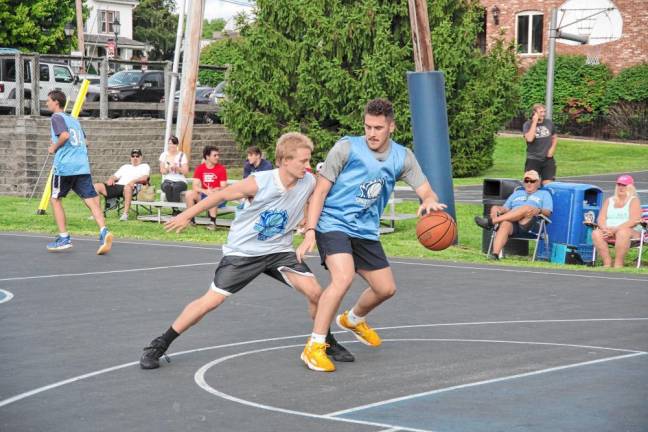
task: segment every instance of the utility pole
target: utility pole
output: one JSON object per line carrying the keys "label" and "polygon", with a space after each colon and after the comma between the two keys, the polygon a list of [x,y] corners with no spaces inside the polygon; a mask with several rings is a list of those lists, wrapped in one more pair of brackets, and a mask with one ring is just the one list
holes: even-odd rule
{"label": "utility pole", "polygon": [[78,49],[81,53],[82,58],[80,70],[81,74],[85,72],[85,63],[83,59],[85,57],[84,34],[83,24],[82,5],[82,0],[76,0],[76,17],[77,27],[78,45]]}
{"label": "utility pole", "polygon": [[434,64],[429,23],[426,0],[408,0],[413,46],[415,65],[416,72],[430,71],[434,70]]}
{"label": "utility pole", "polygon": [[200,46],[200,39],[202,31],[202,24],[204,13],[205,0],[194,0],[188,2],[189,6],[187,16],[187,26],[185,34],[185,48],[183,58],[183,63],[176,133],[181,145],[181,150],[190,157],[191,149],[195,103],[195,96],[199,62]]}
{"label": "utility pole", "polygon": [[168,148],[168,142],[170,137],[175,103],[175,95],[178,79],[178,73],[180,58],[180,53],[182,49],[182,44],[184,24],[184,19],[186,0],[179,0],[180,7],[178,17],[178,22],[172,71],[170,75],[170,85],[166,101],[167,105],[164,144],[164,151],[166,152]]}
{"label": "utility pole", "polygon": [[412,129],[414,141],[414,152],[419,163],[430,184],[439,197],[440,202],[444,203],[448,206],[447,211],[456,221],[451,160],[445,92],[445,82],[443,72],[434,70],[434,65],[428,13],[426,0],[408,0],[413,46],[414,59],[416,71],[407,73]]}

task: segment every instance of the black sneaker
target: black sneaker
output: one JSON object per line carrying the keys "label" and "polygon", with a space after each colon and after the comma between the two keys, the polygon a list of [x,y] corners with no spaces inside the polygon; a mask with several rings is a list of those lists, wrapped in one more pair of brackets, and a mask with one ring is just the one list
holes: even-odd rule
{"label": "black sneaker", "polygon": [[490,217],[485,217],[475,216],[474,219],[475,223],[482,228],[488,230],[490,230],[494,228],[494,226]]}
{"label": "black sneaker", "polygon": [[160,368],[159,359],[163,356],[170,364],[170,359],[165,353],[168,347],[168,346],[165,342],[161,337],[158,337],[151,341],[152,342],[148,346],[144,348],[144,352],[140,359],[140,365],[142,369],[151,369]]}
{"label": "black sneaker", "polygon": [[330,340],[332,341],[327,340],[327,344],[329,345],[326,350],[326,354],[331,357],[334,361],[343,362],[353,362],[355,359],[352,353],[351,353],[344,347],[335,340]]}
{"label": "black sneaker", "polygon": [[500,260],[499,254],[496,254],[492,253],[488,255],[488,259],[498,261]]}

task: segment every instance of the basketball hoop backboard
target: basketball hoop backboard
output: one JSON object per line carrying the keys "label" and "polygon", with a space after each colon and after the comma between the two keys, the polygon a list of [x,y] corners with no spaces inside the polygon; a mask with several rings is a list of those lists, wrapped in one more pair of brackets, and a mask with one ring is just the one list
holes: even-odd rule
{"label": "basketball hoop backboard", "polygon": [[[622,16],[618,9],[611,0],[567,0],[558,10],[558,26],[559,32],[587,37],[587,45],[599,45],[619,39],[622,35],[623,23]],[[558,42],[569,45],[578,45],[580,42],[557,38]]]}

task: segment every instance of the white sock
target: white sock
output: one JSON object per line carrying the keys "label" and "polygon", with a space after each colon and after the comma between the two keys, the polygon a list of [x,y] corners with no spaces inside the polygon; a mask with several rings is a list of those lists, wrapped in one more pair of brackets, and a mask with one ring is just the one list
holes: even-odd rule
{"label": "white sock", "polygon": [[107,228],[106,226],[102,226],[100,229],[100,233],[107,229]]}
{"label": "white sock", "polygon": [[63,238],[69,237],[69,233],[67,232],[62,232],[64,233],[60,233],[59,236]]}
{"label": "white sock", "polygon": [[361,317],[355,314],[352,308],[349,312],[347,317],[349,322],[354,326],[355,326],[365,321],[365,317]]}
{"label": "white sock", "polygon": [[312,333],[310,338],[311,342],[316,342],[321,344],[326,342],[326,336],[327,335],[323,334]]}

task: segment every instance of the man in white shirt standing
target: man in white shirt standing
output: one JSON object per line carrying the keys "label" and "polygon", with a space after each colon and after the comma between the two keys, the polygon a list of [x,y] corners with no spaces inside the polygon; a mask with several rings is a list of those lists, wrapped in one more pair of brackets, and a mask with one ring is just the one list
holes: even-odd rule
{"label": "man in white shirt standing", "polygon": [[120,218],[121,221],[127,221],[133,194],[136,184],[141,183],[146,183],[150,175],[150,167],[147,163],[142,163],[142,153],[140,149],[133,149],[131,152],[131,163],[123,165],[110,177],[103,183],[94,183],[95,191],[109,200],[115,198],[124,197],[124,206],[123,213]]}

